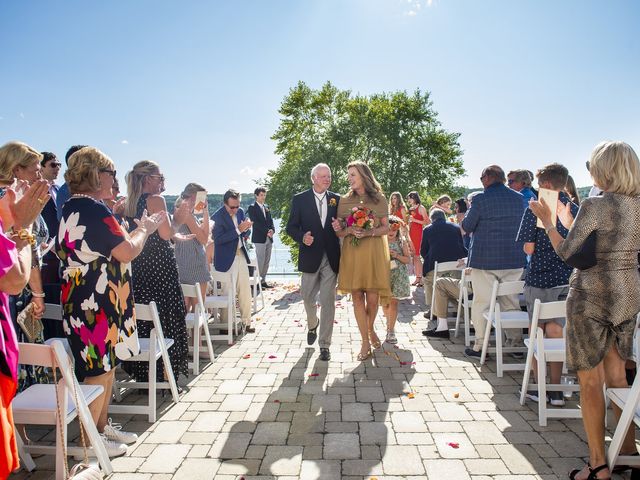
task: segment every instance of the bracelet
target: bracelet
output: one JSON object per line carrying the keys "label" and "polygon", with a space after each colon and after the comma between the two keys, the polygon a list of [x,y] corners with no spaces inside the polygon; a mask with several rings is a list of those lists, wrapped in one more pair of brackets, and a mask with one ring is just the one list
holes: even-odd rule
{"label": "bracelet", "polygon": [[33,291],[31,293],[32,297],[39,298],[45,298],[45,293],[37,293]]}
{"label": "bracelet", "polygon": [[546,232],[548,236],[550,232],[550,231],[554,230],[554,226],[552,225],[550,226],[546,228],[545,227],[545,232]]}
{"label": "bracelet", "polygon": [[10,236],[21,240],[26,241],[32,246],[36,244],[36,240],[34,235],[32,234],[27,230],[23,228],[17,231],[13,231]]}

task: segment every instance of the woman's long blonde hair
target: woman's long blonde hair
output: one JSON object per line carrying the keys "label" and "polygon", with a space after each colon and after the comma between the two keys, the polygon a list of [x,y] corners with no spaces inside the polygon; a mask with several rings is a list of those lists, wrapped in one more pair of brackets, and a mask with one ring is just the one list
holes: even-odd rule
{"label": "woman's long blonde hair", "polygon": [[143,193],[144,181],[147,176],[155,174],[159,171],[159,165],[152,161],[144,160],[135,164],[130,172],[126,174],[125,178],[127,186],[127,198],[125,204],[125,209],[124,214],[128,217],[136,217],[137,209],[137,204]]}
{"label": "woman's long blonde hair", "polygon": [[[403,208],[406,214],[407,209],[406,205],[400,193],[396,191],[391,194],[389,200],[389,213],[395,215],[398,209]],[[395,200],[395,206],[394,203],[394,198]]]}
{"label": "woman's long blonde hair", "polygon": [[[355,168],[363,180],[363,185],[365,190],[365,194],[373,203],[377,204],[379,201],[379,195],[382,194],[382,189],[380,185],[377,181],[370,167],[365,162],[359,161],[355,161],[347,164],[347,170],[351,168]],[[351,197],[356,193],[351,189],[346,195],[346,197]]]}

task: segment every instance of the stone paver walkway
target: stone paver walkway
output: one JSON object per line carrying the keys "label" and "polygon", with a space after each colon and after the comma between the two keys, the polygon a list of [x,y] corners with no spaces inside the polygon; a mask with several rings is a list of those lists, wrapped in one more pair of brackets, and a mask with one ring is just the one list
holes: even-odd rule
{"label": "stone paver walkway", "polygon": [[[354,360],[361,342],[348,299],[339,300],[329,364],[318,359],[318,347],[307,347],[304,309],[296,286],[281,286],[267,294],[267,307],[256,315],[257,333],[243,338],[233,346],[217,345],[217,360],[189,382],[179,404],[173,405],[164,399],[157,423],[149,425],[142,416],[120,416],[113,419],[141,436],[124,457],[114,459],[112,480],[346,479],[386,479],[522,480],[566,478],[566,472],[582,463],[587,450],[581,420],[550,420],[548,427],[539,427],[534,404],[519,405],[520,371],[497,379],[493,362],[482,368],[464,357],[462,339],[428,341],[420,334],[426,323],[422,316],[423,292],[415,291],[413,301],[401,303],[397,348],[387,345],[365,364]],[[40,470],[29,475],[22,473],[10,477],[16,479],[52,478],[53,456],[36,459]],[[383,339],[383,318],[380,312],[376,330]]]}

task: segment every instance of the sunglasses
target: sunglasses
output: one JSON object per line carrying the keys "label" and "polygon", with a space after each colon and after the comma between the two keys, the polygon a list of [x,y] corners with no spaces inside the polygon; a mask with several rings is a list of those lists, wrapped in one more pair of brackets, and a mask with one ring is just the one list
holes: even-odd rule
{"label": "sunglasses", "polygon": [[59,162],[51,162],[47,165],[53,168],[59,168],[63,165]]}
{"label": "sunglasses", "polygon": [[234,210],[241,208],[238,206],[229,206],[228,205],[229,209]]}
{"label": "sunglasses", "polygon": [[104,169],[100,169],[100,172],[103,173],[107,173],[111,175],[115,179],[117,175],[117,171],[116,170]]}
{"label": "sunglasses", "polygon": [[510,184],[516,183],[516,180],[512,179],[508,179],[507,183]]}

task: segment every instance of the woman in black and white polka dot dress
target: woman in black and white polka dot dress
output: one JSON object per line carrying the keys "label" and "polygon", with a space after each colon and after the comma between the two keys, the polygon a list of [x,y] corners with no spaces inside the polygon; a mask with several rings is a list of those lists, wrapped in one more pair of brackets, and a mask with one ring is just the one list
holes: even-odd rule
{"label": "woman in black and white polka dot dress", "polygon": [[[188,339],[185,319],[186,311],[184,299],[180,285],[176,260],[170,238],[174,235],[170,221],[163,224],[164,230],[159,229],[149,237],[142,252],[132,263],[132,280],[135,303],[149,304],[153,300],[157,305],[164,337],[173,339],[174,343],[168,352],[174,376],[178,378],[180,374],[188,376]],[[127,174],[128,197],[125,207],[125,213],[130,229],[136,226],[134,219],[140,218],[145,209],[149,214],[167,210],[164,199],[160,194],[164,189],[164,176],[160,173],[158,164],[150,161],[142,161],[133,166],[133,170]],[[127,362],[124,367],[137,381],[148,382],[148,362]],[[138,327],[139,337],[148,337],[151,329],[151,322],[139,322]],[[158,364],[157,378],[164,378],[164,368],[161,360]]]}

